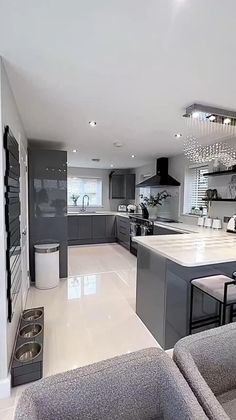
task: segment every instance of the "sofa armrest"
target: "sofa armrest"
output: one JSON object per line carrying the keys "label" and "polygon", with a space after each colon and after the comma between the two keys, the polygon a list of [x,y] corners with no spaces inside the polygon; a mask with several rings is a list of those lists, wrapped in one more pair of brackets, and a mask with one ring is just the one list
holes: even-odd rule
{"label": "sofa armrest", "polygon": [[43,379],[29,387],[22,395],[18,403],[15,416],[15,420],[56,420],[69,420],[77,419],[108,420],[115,419],[120,420],[157,419],[162,418],[173,420],[187,419],[196,420],[206,420],[207,418],[189,387],[172,360],[161,349],[152,348],[117,357],[91,365]]}
{"label": "sofa armrest", "polygon": [[209,418],[214,419],[229,419],[216,397],[232,389],[236,388],[236,322],[222,327],[212,329],[183,338],[175,345],[173,357],[175,362],[187,381],[206,412]]}

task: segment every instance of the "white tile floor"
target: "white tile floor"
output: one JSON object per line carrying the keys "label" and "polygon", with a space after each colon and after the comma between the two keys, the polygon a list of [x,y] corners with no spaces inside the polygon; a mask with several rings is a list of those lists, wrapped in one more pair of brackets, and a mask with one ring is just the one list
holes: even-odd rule
{"label": "white tile floor", "polygon": [[[69,279],[61,280],[58,288],[43,291],[32,287],[29,292],[27,303],[27,307],[45,306],[44,356],[44,376],[46,376],[85,365],[118,355],[147,347],[159,345],[135,313],[136,260],[134,256],[117,244],[107,244],[103,245],[73,247],[69,248]],[[13,418],[14,407],[21,393],[25,386],[13,388],[11,399],[0,400],[0,420],[9,420]]]}

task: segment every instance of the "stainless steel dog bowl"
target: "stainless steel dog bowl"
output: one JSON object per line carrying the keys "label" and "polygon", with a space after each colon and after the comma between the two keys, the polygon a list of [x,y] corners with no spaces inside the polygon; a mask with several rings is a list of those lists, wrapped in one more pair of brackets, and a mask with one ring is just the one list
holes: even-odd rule
{"label": "stainless steel dog bowl", "polygon": [[40,334],[42,330],[42,326],[39,324],[29,324],[20,329],[19,335],[24,338],[29,338],[38,336]]}
{"label": "stainless steel dog bowl", "polygon": [[17,348],[15,352],[15,359],[21,362],[27,362],[31,361],[37,357],[40,353],[42,348],[40,344],[36,342],[30,342],[26,343]]}
{"label": "stainless steel dog bowl", "polygon": [[38,309],[31,309],[26,311],[25,311],[23,315],[23,319],[26,321],[35,321],[41,318],[42,314],[43,314],[42,310]]}

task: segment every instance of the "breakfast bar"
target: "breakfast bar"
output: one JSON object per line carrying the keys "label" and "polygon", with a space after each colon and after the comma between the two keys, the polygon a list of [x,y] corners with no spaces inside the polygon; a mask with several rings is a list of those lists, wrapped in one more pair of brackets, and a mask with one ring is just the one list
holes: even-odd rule
{"label": "breakfast bar", "polygon": [[[229,233],[214,231],[208,231],[203,228],[196,233],[175,235],[136,237],[135,240],[138,245],[136,301],[136,312],[140,318],[161,346],[165,349],[171,349],[178,340],[188,334],[190,307],[190,283],[192,279],[202,277],[221,274],[231,277],[236,268],[236,237]],[[212,298],[198,291],[194,295],[194,317],[214,316],[217,311],[217,304]]]}

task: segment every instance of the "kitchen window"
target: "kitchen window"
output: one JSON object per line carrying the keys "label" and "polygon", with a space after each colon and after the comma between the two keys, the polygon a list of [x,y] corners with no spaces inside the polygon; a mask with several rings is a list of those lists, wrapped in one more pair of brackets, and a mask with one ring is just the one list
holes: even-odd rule
{"label": "kitchen window", "polygon": [[67,191],[68,195],[68,206],[82,206],[83,195],[88,195],[89,199],[89,207],[102,207],[102,179],[98,178],[73,177],[72,177],[68,177]]}
{"label": "kitchen window", "polygon": [[204,213],[206,213],[207,209],[206,203],[203,199],[206,195],[206,191],[208,188],[208,177],[203,175],[208,172],[208,166],[205,165],[203,166],[188,168],[185,179],[185,192],[184,209],[184,213],[187,214],[198,215]]}

